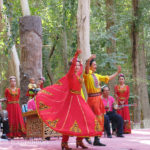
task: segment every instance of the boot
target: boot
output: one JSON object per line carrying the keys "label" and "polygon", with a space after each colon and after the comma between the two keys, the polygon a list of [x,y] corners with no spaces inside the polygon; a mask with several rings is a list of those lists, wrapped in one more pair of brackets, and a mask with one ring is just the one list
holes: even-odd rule
{"label": "boot", "polygon": [[82,140],[77,140],[76,143],[76,148],[81,147],[83,149],[87,149],[89,147],[87,147],[83,144]]}
{"label": "boot", "polygon": [[7,136],[6,134],[2,134],[1,138],[3,139],[10,140]]}
{"label": "boot", "polygon": [[92,142],[90,138],[88,137],[85,138],[85,139],[88,144],[92,144]]}
{"label": "boot", "polygon": [[104,144],[100,143],[99,137],[97,135],[94,139],[93,145],[96,146],[107,146]]}
{"label": "boot", "polygon": [[69,148],[68,143],[69,142],[62,142],[61,146],[62,148],[62,150],[72,150],[72,148]]}

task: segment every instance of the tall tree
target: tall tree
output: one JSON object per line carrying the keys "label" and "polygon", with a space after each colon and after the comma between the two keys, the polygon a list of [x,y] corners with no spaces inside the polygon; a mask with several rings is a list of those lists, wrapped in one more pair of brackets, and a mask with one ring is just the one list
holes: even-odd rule
{"label": "tall tree", "polygon": [[34,77],[36,82],[38,79],[38,78],[42,76],[42,26],[40,17],[36,16],[30,16],[30,12],[28,2],[28,0],[21,0],[22,12],[24,17],[20,18],[20,38],[21,52],[21,56],[20,75],[21,79],[20,83],[21,87],[21,103],[27,103],[27,99],[26,95],[27,89],[28,91],[29,78]]}
{"label": "tall tree", "polygon": [[[116,48],[116,39],[115,41],[116,37],[115,32],[114,33],[113,27],[115,24],[115,12],[114,7],[115,3],[114,5],[114,0],[107,0],[105,1],[106,5],[106,28],[107,34],[108,34],[110,38],[109,37],[109,41],[107,45],[106,50],[108,54],[111,58],[112,53],[114,53]],[[111,80],[109,84],[110,90],[113,95],[114,92],[115,80]]]}
{"label": "tall tree", "polygon": [[135,101],[137,103],[137,107],[135,107],[134,112],[134,121],[137,123],[137,127],[140,127],[141,117],[141,112],[143,115],[144,125],[145,127],[149,126],[150,122],[149,120],[150,112],[150,108],[148,96],[147,85],[146,72],[145,59],[145,55],[144,44],[142,40],[143,31],[143,27],[140,24],[140,17],[141,13],[139,8],[140,2],[139,4],[139,0],[132,0],[133,12],[133,18],[131,34],[132,46],[132,54],[133,70],[134,88],[133,88],[135,96],[136,96]]}
{"label": "tall tree", "polygon": [[[87,59],[91,56],[90,45],[90,0],[78,0],[78,4],[77,17],[77,45],[78,49],[81,49],[82,51],[81,56],[81,60],[82,58],[83,63],[85,63]],[[83,87],[83,89],[85,97],[87,97],[85,87]]]}
{"label": "tall tree", "polygon": [[66,21],[67,23],[66,19],[67,19],[66,13],[67,15],[66,11],[67,13],[66,6],[66,0],[63,0],[63,24],[62,22],[63,25],[62,38],[61,37],[62,41],[62,53],[64,65],[65,74],[66,73],[68,72],[68,68],[67,53],[67,37],[66,26]]}
{"label": "tall tree", "polygon": [[22,12],[23,16],[29,16],[30,15],[30,11],[29,7],[28,0],[20,0],[21,4]]}
{"label": "tall tree", "polygon": [[27,101],[26,94],[28,87],[29,79],[30,77],[34,77],[37,82],[37,79],[42,76],[42,28],[41,21],[40,17],[36,16],[27,16],[20,18],[20,36],[21,54],[21,60],[20,70],[21,78],[21,97],[22,103],[26,103]]}
{"label": "tall tree", "polygon": [[115,52],[116,44],[116,39],[115,41],[116,36],[114,30],[113,31],[113,27],[115,24],[115,12],[114,7],[115,3],[114,5],[114,0],[106,0],[106,28],[107,32],[110,36],[109,41],[110,44],[107,45],[107,52],[108,54],[111,53]]}
{"label": "tall tree", "polygon": [[91,54],[90,47],[90,0],[78,0],[78,4],[77,17],[77,45],[78,43],[77,47],[82,50],[82,52],[81,57],[84,63],[85,63],[85,61],[89,58]]}

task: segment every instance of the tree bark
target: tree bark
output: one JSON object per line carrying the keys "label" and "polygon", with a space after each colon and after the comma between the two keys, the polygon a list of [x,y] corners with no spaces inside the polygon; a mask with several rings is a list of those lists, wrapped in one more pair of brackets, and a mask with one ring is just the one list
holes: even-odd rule
{"label": "tree bark", "polygon": [[[83,60],[83,66],[86,61],[91,55],[90,44],[90,0],[78,0],[78,4],[77,17],[77,48],[81,50],[82,50],[81,57],[82,62]],[[83,86],[83,90],[85,97],[86,98],[87,98],[87,94],[86,91],[85,86]]]}
{"label": "tree bark", "polygon": [[147,78],[146,71],[147,73],[146,66],[146,61],[144,43],[144,34],[142,30],[140,34],[140,39],[143,39],[142,42],[140,40],[140,44],[139,48],[140,48],[138,52],[139,58],[139,64],[140,78],[139,82],[140,86],[140,96],[141,106],[143,118],[142,117],[143,121],[144,128],[148,128],[150,125],[150,107],[148,94],[147,81],[148,83]]}
{"label": "tree bark", "polygon": [[[109,39],[110,43],[110,45],[106,48],[108,55],[110,55],[115,52],[116,46],[116,41],[114,40],[116,36],[115,33],[114,34],[112,30],[111,32],[111,27],[113,27],[115,23],[115,17],[114,4],[114,0],[107,0],[105,1],[106,3],[106,29],[108,34],[111,34],[112,38]],[[110,91],[112,94],[113,96],[114,94],[114,88],[116,81],[115,79],[114,79],[110,81],[109,84]]]}
{"label": "tree bark", "polygon": [[67,37],[66,28],[64,28],[64,30],[62,34],[62,56],[64,65],[64,69],[65,73],[67,73],[69,68],[68,67],[68,61],[67,57],[68,59],[67,54]]}
{"label": "tree bark", "polygon": [[22,12],[23,16],[30,16],[30,11],[29,7],[28,0],[20,0],[21,4]]}
{"label": "tree bark", "polygon": [[[150,117],[149,119],[150,113],[150,109],[148,95],[147,87],[146,82],[146,73],[145,58],[144,43],[142,42],[141,33],[142,33],[140,29],[144,27],[139,27],[139,20],[138,20],[140,15],[139,12],[139,1],[137,0],[132,0],[133,11],[133,15],[134,19],[132,23],[131,35],[132,47],[132,56],[133,68],[133,72],[134,86],[133,87],[135,98],[134,100],[136,104],[137,102],[137,107],[134,107],[134,118],[135,126],[136,128],[140,128],[142,119],[141,116],[143,114],[144,124],[145,128],[147,126],[149,126],[150,121],[149,123]],[[141,113],[142,111],[142,114]]]}
{"label": "tree bark", "polygon": [[21,54],[21,61],[20,70],[21,76],[20,74],[21,80],[20,84],[21,86],[21,102],[22,104],[27,102],[27,100],[26,93],[28,89],[29,79],[30,77],[34,77],[37,82],[37,79],[42,76],[42,28],[41,21],[40,17],[36,16],[27,16],[20,18],[20,36]]}
{"label": "tree bark", "polygon": [[82,51],[81,58],[85,64],[85,61],[91,56],[90,45],[90,0],[78,0],[78,4],[77,17],[77,45],[78,49],[81,49]]}
{"label": "tree bark", "polygon": [[61,37],[62,35],[62,44],[61,42],[62,46],[62,57],[64,66],[64,70],[66,74],[67,73],[69,68],[68,67],[68,61],[67,57],[68,59],[67,54],[67,36],[66,27],[67,29],[66,24],[66,17],[67,19],[66,12],[66,0],[63,0],[63,20],[62,25],[63,23],[63,29]]}
{"label": "tree bark", "polygon": [[115,32],[114,34],[111,30],[111,27],[114,26],[115,22],[115,18],[114,5],[114,0],[106,0],[106,27],[107,33],[108,31],[110,35],[111,33],[112,38],[109,39],[111,44],[109,45],[111,46],[107,46],[107,52],[108,54],[111,53],[115,52],[116,45],[116,41],[113,39],[116,37]]}
{"label": "tree bark", "polygon": [[[139,57],[138,52],[138,46],[139,38],[139,34],[137,29],[135,20],[133,20],[132,25],[131,35],[132,45],[132,58],[133,62],[132,60],[133,66],[133,77],[134,83],[133,87],[134,91],[133,90],[135,97],[134,102],[137,103],[137,107],[134,108],[134,121],[136,126],[134,127],[139,128],[140,128],[141,114],[141,104],[139,95],[140,91],[139,89],[140,87],[138,80],[139,78],[138,57]],[[133,15],[134,17],[138,17],[138,0],[132,0],[133,11]]]}

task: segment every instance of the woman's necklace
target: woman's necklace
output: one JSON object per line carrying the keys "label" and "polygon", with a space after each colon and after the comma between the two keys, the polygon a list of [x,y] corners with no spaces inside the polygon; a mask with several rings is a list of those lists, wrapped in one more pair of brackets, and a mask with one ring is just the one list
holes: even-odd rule
{"label": "woman's necklace", "polygon": [[120,88],[124,88],[125,84],[123,84],[118,86],[120,86]]}
{"label": "woman's necklace", "polygon": [[16,89],[18,88],[14,87],[10,87],[9,90],[11,95],[13,96],[18,95],[18,91]]}
{"label": "woman's necklace", "polygon": [[16,91],[16,87],[11,88],[13,87],[11,87],[9,88],[13,91]]}

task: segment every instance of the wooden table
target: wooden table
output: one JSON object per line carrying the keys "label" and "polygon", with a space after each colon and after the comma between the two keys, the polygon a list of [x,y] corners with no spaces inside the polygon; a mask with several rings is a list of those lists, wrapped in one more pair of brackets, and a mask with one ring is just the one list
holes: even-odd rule
{"label": "wooden table", "polygon": [[26,134],[27,138],[31,137],[42,138],[43,140],[47,137],[62,136],[61,134],[56,132],[47,126],[39,117],[37,113],[37,111],[31,111],[23,113],[23,117],[25,118],[27,133]]}

